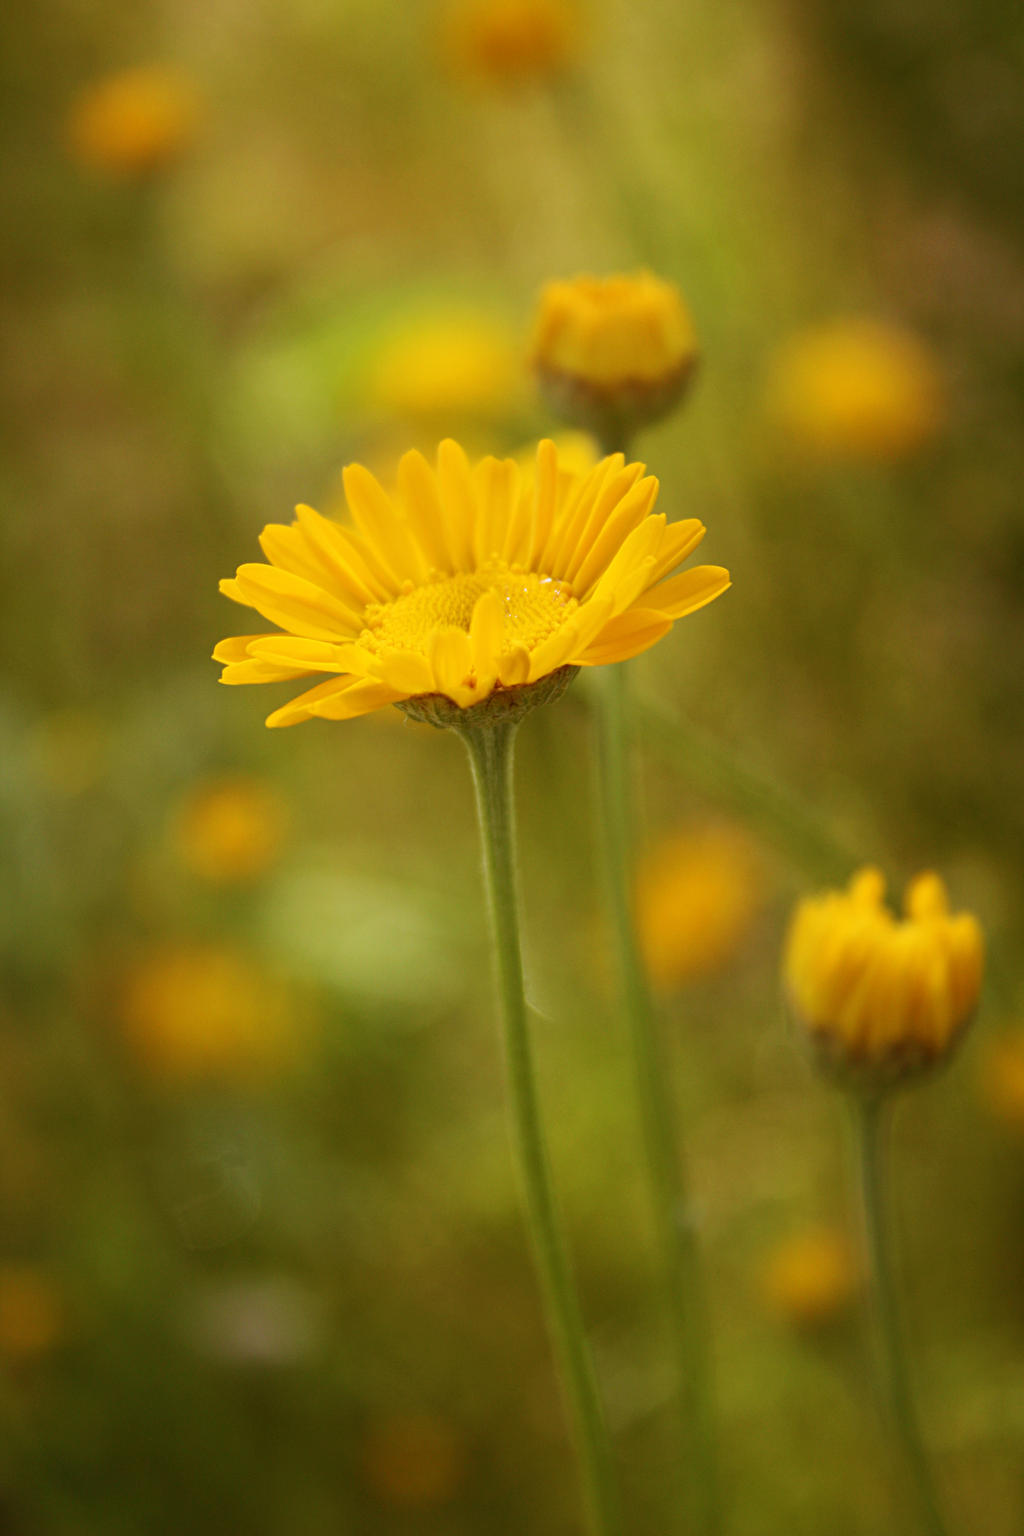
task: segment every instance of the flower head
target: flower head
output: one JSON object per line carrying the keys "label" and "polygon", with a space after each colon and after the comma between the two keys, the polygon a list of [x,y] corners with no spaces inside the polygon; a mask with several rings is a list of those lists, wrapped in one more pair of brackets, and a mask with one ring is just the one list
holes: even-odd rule
{"label": "flower head", "polygon": [[801,1329],[817,1329],[835,1321],[848,1311],[858,1289],[859,1278],[851,1244],[843,1233],[829,1227],[813,1227],[794,1234],[780,1242],[769,1254],[762,1273],[761,1288],[766,1303],[782,1319]]}
{"label": "flower head", "polygon": [[649,975],[656,988],[667,992],[695,978],[711,974],[727,963],[748,930],[761,898],[761,872],[757,856],[748,839],[737,829],[724,826],[711,826],[675,832],[655,847],[639,868],[637,884],[637,926]]}
{"label": "flower head", "polygon": [[196,874],[215,883],[247,882],[256,879],[268,869],[280,852],[288,821],[287,807],[273,787],[257,779],[238,775],[205,781],[194,788],[180,808],[175,827],[177,851],[183,863]]}
{"label": "flower head", "polygon": [[676,286],[643,270],[635,274],[597,278],[587,275],[548,284],[542,292],[534,328],[532,356],[539,382],[554,412],[568,422],[593,432],[601,441],[624,440],[633,430],[662,416],[678,401],[697,364],[697,343],[693,322]]}
{"label": "flower head", "polygon": [[146,65],[110,75],[84,88],[73,102],[68,117],[69,146],[75,158],[85,166],[125,178],[145,177],[173,162],[192,142],[199,116],[199,102],[191,82],[181,72],[164,65]]}
{"label": "flower head", "polygon": [[255,609],[283,632],[242,635],[219,643],[214,652],[226,683],[270,682],[326,673],[326,678],[269,716],[267,725],[281,726],[312,718],[349,719],[397,702],[439,720],[431,702],[441,700],[443,723],[475,706],[495,711],[537,701],[570,678],[572,669],[624,660],[654,645],[678,619],[710,602],[730,584],[727,571],[711,565],[672,575],[706,531],[696,518],[670,524],[652,509],[658,486],[642,467],[613,454],[586,474],[565,470],[551,441],[539,444],[535,474],[524,476],[516,462],[486,457],[473,467],[453,440],[439,446],[435,467],[416,451],[401,458],[394,498],[360,465],[350,465],[343,476],[352,525],[338,524],[301,505],[292,526],[269,525],[260,540],[269,564],[245,564],[220,589],[238,603]]}
{"label": "flower head", "polygon": [[983,939],[977,919],[969,913],[950,914],[944,883],[933,873],[920,874],[907,888],[904,919],[897,919],[884,904],[885,884],[879,871],[867,867],[856,874],[845,891],[830,891],[800,902],[793,917],[785,947],[784,976],[789,999],[824,1068],[874,1091],[944,1059],[977,1007],[983,971]]}
{"label": "flower head", "polygon": [[566,0],[461,0],[449,8],[445,44],[452,65],[461,72],[500,86],[518,86],[559,74],[573,62],[579,47],[579,25],[575,7]]}
{"label": "flower head", "polygon": [[778,352],[769,371],[768,408],[773,419],[791,443],[820,458],[885,462],[909,456],[934,436],[941,426],[944,414],[943,388],[936,363],[921,341],[901,328],[867,320],[838,320],[795,334]]}

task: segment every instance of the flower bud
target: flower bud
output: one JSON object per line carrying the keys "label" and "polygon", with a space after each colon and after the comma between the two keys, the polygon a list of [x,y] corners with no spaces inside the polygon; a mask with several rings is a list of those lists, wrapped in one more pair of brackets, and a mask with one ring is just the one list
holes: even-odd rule
{"label": "flower bud", "polygon": [[983,936],[972,913],[950,914],[944,883],[934,873],[919,874],[908,887],[902,921],[884,905],[885,883],[878,869],[859,870],[845,891],[830,891],[800,901],[792,919],[784,952],[784,979],[789,1002],[823,1069],[846,1084],[875,1093],[932,1067],[948,1056],[977,1006],[983,971]]}
{"label": "flower bud", "polygon": [[592,433],[607,450],[623,446],[637,429],[662,417],[678,403],[694,372],[699,351],[692,319],[675,285],[643,272],[599,278],[588,276],[549,283],[542,292],[530,354],[540,386],[552,412],[566,422]]}

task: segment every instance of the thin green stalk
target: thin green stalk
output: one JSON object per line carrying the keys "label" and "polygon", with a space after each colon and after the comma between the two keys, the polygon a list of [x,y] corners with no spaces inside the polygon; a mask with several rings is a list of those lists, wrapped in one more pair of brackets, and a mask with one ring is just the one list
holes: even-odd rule
{"label": "thin green stalk", "polygon": [[948,1528],[942,1514],[913,1399],[897,1302],[888,1214],[885,1205],[885,1103],[877,1098],[864,1098],[853,1105],[864,1233],[870,1271],[872,1318],[880,1382],[918,1508],[921,1529],[931,1536],[948,1536]]}
{"label": "thin green stalk", "polygon": [[696,1528],[706,1536],[714,1536],[721,1528],[720,1498],[712,1419],[705,1297],[682,1152],[653,1002],[637,941],[632,903],[632,826],[628,749],[626,669],[622,664],[602,668],[598,689],[598,823],[603,841],[609,903],[625,1013],[632,1044],[649,1180],[651,1186],[665,1297],[672,1330],[675,1361],[677,1407],[686,1463],[693,1472],[692,1504]]}
{"label": "thin green stalk", "polygon": [[542,1127],[530,1042],[520,943],[515,858],[512,771],[515,721],[459,731],[469,753],[475,784],[505,1046],[515,1145],[524,1191],[527,1218],[550,1331],[572,1417],[590,1523],[595,1536],[617,1536],[621,1532],[608,1437],[561,1230]]}

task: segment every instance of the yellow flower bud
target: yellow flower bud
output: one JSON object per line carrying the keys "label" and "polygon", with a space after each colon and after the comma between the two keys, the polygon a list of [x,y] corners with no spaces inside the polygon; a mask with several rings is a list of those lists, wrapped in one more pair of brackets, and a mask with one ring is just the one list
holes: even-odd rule
{"label": "yellow flower bud", "polygon": [[876,1092],[945,1059],[977,1007],[983,972],[983,936],[972,913],[950,914],[944,883],[933,873],[920,874],[906,890],[904,919],[900,920],[884,905],[885,883],[880,871],[867,867],[856,874],[845,891],[831,891],[800,901],[791,922],[784,952],[784,984],[796,1018],[809,1037],[822,1067],[849,1082]]}
{"label": "yellow flower bud", "polygon": [[838,320],[798,333],[783,345],[772,362],[767,389],[767,407],[773,421],[792,445],[817,458],[878,462],[898,460],[918,450],[940,430],[945,416],[944,390],[936,363],[922,341],[900,328],[868,320]]}
{"label": "yellow flower bud", "polygon": [[128,179],[146,177],[175,161],[192,142],[199,118],[199,100],[191,83],[181,72],[164,65],[147,65],[110,75],[83,88],[70,107],[67,126],[69,150],[82,166]]}
{"label": "yellow flower bud", "polygon": [[596,278],[589,276],[549,283],[542,292],[535,324],[531,353],[540,386],[553,412],[568,423],[593,433],[603,445],[622,445],[636,429],[663,416],[678,402],[695,369],[698,353],[693,321],[676,286],[643,270],[635,274]]}
{"label": "yellow flower bud", "polygon": [[858,1289],[859,1277],[851,1244],[843,1233],[827,1227],[814,1227],[782,1240],[769,1254],[761,1276],[761,1292],[768,1307],[785,1321],[800,1329],[812,1330],[821,1328],[840,1319],[849,1309]]}
{"label": "yellow flower bud", "polygon": [[576,7],[565,0],[466,0],[450,6],[444,42],[447,56],[456,71],[501,86],[519,86],[562,73],[573,62],[579,51],[579,26]]}

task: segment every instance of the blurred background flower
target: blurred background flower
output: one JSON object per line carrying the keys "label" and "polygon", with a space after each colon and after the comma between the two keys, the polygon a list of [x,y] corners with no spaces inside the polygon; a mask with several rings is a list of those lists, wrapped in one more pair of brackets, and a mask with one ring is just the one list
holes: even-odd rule
{"label": "blurred background flower", "polygon": [[106,76],[82,88],[71,104],[68,115],[68,140],[71,153],[85,167],[125,178],[146,177],[169,166],[189,148],[200,122],[199,98],[194,84],[183,71],[166,64],[148,64]]}

